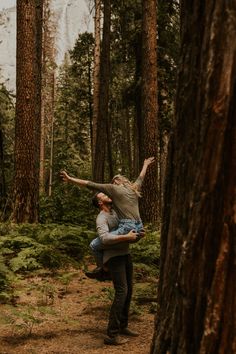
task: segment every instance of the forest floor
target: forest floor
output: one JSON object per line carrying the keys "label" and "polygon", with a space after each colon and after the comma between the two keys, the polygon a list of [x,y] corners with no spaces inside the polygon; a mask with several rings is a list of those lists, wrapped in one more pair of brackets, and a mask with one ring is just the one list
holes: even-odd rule
{"label": "forest floor", "polygon": [[[129,353],[134,354],[146,354],[150,353],[150,347],[154,325],[154,313],[150,309],[150,305],[142,305],[132,302],[129,328],[139,332],[139,337],[131,338],[127,344],[120,346],[110,346],[104,345],[103,340],[105,336],[109,310],[113,295],[112,282],[100,282],[87,278],[81,270],[72,269],[54,274],[40,272],[16,282],[15,289],[17,295],[14,306],[0,304],[0,354],[107,354]],[[138,283],[133,287],[145,285]]]}

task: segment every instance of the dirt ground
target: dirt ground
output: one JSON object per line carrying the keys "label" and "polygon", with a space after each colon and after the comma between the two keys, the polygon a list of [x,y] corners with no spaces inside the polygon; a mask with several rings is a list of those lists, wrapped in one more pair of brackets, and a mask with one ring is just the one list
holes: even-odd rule
{"label": "dirt ground", "polygon": [[130,328],[140,333],[139,337],[131,338],[127,344],[120,346],[108,346],[103,344],[103,340],[106,334],[106,329],[113,288],[111,282],[99,282],[95,280],[88,279],[81,270],[70,270],[69,272],[55,276],[40,274],[31,278],[23,279],[15,285],[17,293],[16,306],[0,305],[0,354],[108,354],[124,353],[139,354],[149,354],[153,330],[154,316],[146,305],[131,305]]}

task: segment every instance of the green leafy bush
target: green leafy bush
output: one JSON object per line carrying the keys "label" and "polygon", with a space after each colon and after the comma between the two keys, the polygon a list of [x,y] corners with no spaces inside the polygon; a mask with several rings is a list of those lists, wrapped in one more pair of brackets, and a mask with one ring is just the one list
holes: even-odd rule
{"label": "green leafy bush", "polygon": [[[93,193],[85,188],[80,188],[76,186],[68,184],[63,184],[62,181],[57,178],[54,183],[53,190],[53,195],[50,197],[41,197],[40,204],[40,221],[42,224],[46,223],[69,224],[83,226],[93,230],[95,229],[95,220],[97,212],[96,208],[92,207],[91,200]],[[69,173],[75,176],[80,175],[81,178],[88,179],[92,177],[88,175],[82,175],[76,171],[73,172],[73,169],[68,168]]]}
{"label": "green leafy bush", "polygon": [[135,269],[136,279],[142,279],[147,276],[157,276],[159,272],[160,250],[160,235],[159,231],[151,231],[147,229],[145,237],[138,242],[131,245],[132,253],[132,258],[135,264]]}
{"label": "green leafy bush", "polygon": [[3,259],[4,258],[0,257],[0,292],[5,290],[8,284],[8,277],[9,273],[8,273],[9,271],[5,264],[4,265]]}
{"label": "green leafy bush", "polygon": [[4,259],[5,264],[9,265],[10,269],[15,272],[22,271],[31,271],[36,269],[45,268],[53,269],[62,267],[72,263],[75,265],[82,261],[83,257],[88,253],[90,240],[95,236],[95,233],[87,232],[85,228],[77,226],[69,226],[52,224],[44,225],[33,225],[29,224],[19,225],[1,225],[0,226],[0,246]]}
{"label": "green leafy bush", "polygon": [[0,256],[0,303],[3,303],[11,300],[12,296],[11,291],[11,283],[15,278],[13,273],[5,263],[4,260],[4,258],[1,253]]}

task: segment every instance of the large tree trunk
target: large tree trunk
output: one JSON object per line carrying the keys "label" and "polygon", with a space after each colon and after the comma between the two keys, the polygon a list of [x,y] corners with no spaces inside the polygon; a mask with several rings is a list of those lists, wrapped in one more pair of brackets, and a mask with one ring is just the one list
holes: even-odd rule
{"label": "large tree trunk", "polygon": [[170,143],[163,225],[161,239],[161,265],[158,297],[159,303],[155,331],[151,353],[160,354],[198,354],[232,354],[236,352],[236,201],[236,71],[236,5],[235,1],[213,0],[203,2],[199,0],[190,1],[184,0],[182,4],[182,34],[181,59],[176,104],[176,125]]}
{"label": "large tree trunk", "polygon": [[158,111],[157,96],[157,17],[156,0],[143,0],[143,10],[142,43],[142,119],[141,130],[140,153],[141,164],[145,158],[152,156],[156,158],[155,162],[149,169],[143,185],[142,191],[143,197],[140,206],[141,213],[143,221],[156,223],[159,219],[158,202],[159,195],[158,190],[158,171],[157,167],[158,159],[158,138],[157,115]]}
{"label": "large tree trunk", "polygon": [[166,177],[166,165],[167,163],[168,149],[169,135],[166,131],[165,134],[162,132],[162,136],[160,138],[160,142],[159,159],[158,163],[159,167],[159,204],[158,202],[159,207],[160,215],[162,215],[163,202],[164,192],[164,188]]}
{"label": "large tree trunk", "polygon": [[56,85],[55,72],[51,73],[51,103],[50,107],[51,109],[51,113],[49,117],[50,130],[49,135],[50,154],[49,159],[49,179],[48,192],[48,196],[51,196],[52,194],[53,180],[53,171],[54,151],[54,116],[55,96],[55,91]]}
{"label": "large tree trunk", "polygon": [[99,104],[99,108],[97,126],[97,131],[95,151],[94,162],[94,180],[99,182],[103,182],[104,178],[105,159],[106,153],[106,146],[108,126],[108,112],[109,90],[110,68],[110,33],[111,11],[111,7],[110,0],[104,0],[104,14],[103,35],[101,53],[100,78]]}
{"label": "large tree trunk", "polygon": [[91,148],[92,154],[93,176],[94,179],[94,171],[95,151],[96,145],[97,129],[97,125],[99,110],[99,101],[100,79],[100,58],[101,36],[101,30],[100,26],[101,18],[101,1],[103,0],[95,0],[95,36],[94,59],[93,82],[93,108],[92,131],[92,144]]}
{"label": "large tree trunk", "polygon": [[3,134],[1,120],[2,120],[1,113],[0,115],[0,207],[1,209],[5,196],[6,198],[6,190],[5,175],[5,171],[4,154],[4,147]]}
{"label": "large tree trunk", "polygon": [[127,107],[123,109],[123,115],[124,117],[122,123],[123,138],[121,144],[122,142],[121,149],[121,156],[123,164],[123,168],[125,168],[125,174],[129,177],[127,178],[133,179],[132,170],[133,161],[132,160],[132,151],[130,122],[130,115],[129,110]]}
{"label": "large tree trunk", "polygon": [[55,25],[50,7],[51,0],[44,0],[43,15],[43,27],[42,50],[42,103],[41,126],[40,162],[40,192],[50,194],[51,187],[48,185],[47,181],[51,179],[51,154],[52,136],[51,136],[54,117],[54,106],[55,96],[54,92],[55,80]]}
{"label": "large tree trunk", "polygon": [[[134,133],[133,137],[134,145],[133,166],[132,171],[133,169],[133,176],[131,177],[138,176],[140,169],[140,157],[139,157],[141,142],[142,121],[141,112],[141,86],[140,81],[142,69],[142,44],[141,33],[137,32],[135,38],[134,46],[135,58],[135,89],[134,93],[135,115],[133,131]],[[140,20],[136,13],[136,21]]]}
{"label": "large tree trunk", "polygon": [[42,30],[42,0],[17,0],[17,66],[16,89],[16,121],[15,152],[15,173],[13,193],[13,207],[12,220],[17,223],[26,222],[38,222],[38,216],[39,180],[39,162],[41,101],[41,52]]}

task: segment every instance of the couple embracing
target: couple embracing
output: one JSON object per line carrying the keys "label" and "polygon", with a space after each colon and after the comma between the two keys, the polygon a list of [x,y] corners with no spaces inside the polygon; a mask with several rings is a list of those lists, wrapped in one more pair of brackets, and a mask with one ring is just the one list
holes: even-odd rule
{"label": "couple embracing", "polygon": [[[93,204],[101,210],[96,219],[96,228],[99,236],[91,242],[90,246],[95,256],[98,267],[94,272],[96,279],[96,273],[104,272],[108,271],[114,286],[115,292],[114,299],[110,311],[107,329],[107,336],[104,340],[104,343],[110,345],[123,345],[129,340],[120,336],[134,337],[139,335],[128,328],[128,318],[133,286],[133,266],[129,248],[129,244],[137,241],[144,236],[143,225],[140,216],[138,204],[138,200],[141,195],[141,188],[148,166],[154,162],[154,158],[152,157],[144,160],[142,169],[138,177],[133,184],[128,179],[121,175],[114,176],[111,183],[105,184],[98,183],[69,176],[65,171],[60,172],[63,181],[68,182],[97,191],[93,199]],[[93,277],[92,273],[89,277]]]}

